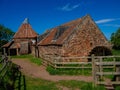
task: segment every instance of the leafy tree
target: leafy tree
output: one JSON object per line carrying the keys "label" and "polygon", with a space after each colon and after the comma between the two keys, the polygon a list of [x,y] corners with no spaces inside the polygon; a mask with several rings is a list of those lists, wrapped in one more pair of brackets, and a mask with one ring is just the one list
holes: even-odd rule
{"label": "leafy tree", "polygon": [[120,50],[120,27],[116,32],[111,34],[111,43],[113,44],[113,48],[116,49]]}
{"label": "leafy tree", "polygon": [[1,52],[1,47],[5,44],[11,40],[14,34],[14,32],[10,29],[0,24],[0,50]]}

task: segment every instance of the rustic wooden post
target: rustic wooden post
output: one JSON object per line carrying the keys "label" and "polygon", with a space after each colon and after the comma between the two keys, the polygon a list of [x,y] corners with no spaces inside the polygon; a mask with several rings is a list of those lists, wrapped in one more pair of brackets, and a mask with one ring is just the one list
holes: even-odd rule
{"label": "rustic wooden post", "polygon": [[3,53],[5,56],[6,50],[6,48],[3,48]]}
{"label": "rustic wooden post", "polygon": [[92,71],[93,83],[93,88],[96,84],[96,77],[95,72],[96,74],[95,69],[95,61],[94,57],[95,58],[93,53],[91,57],[92,59]]}
{"label": "rustic wooden post", "polygon": [[[120,72],[120,66],[116,66],[116,72]],[[116,76],[116,81],[120,81],[120,76],[118,76],[120,75]]]}
{"label": "rustic wooden post", "polygon": [[10,49],[8,49],[8,54],[10,57]]}
{"label": "rustic wooden post", "polygon": [[102,75],[103,71],[102,60],[104,58],[100,57],[100,63],[99,61],[100,65],[99,63],[100,67],[100,71],[101,75],[100,76],[100,80],[104,79],[103,78],[103,73]]}
{"label": "rustic wooden post", "polygon": [[56,63],[56,58],[55,60],[55,64],[54,62],[55,66],[55,70],[57,66]]}
{"label": "rustic wooden post", "polygon": [[82,75],[84,75],[84,64],[82,64]]}
{"label": "rustic wooden post", "polygon": [[17,49],[17,55],[19,55],[19,51],[17,47],[16,51]]}
{"label": "rustic wooden post", "polygon": [[116,62],[116,58],[114,56],[113,60],[114,64],[113,67],[114,71],[116,71],[116,67],[115,62]]}
{"label": "rustic wooden post", "polygon": [[55,57],[53,64],[54,62],[54,67],[56,70],[57,65],[56,64],[56,59]]}

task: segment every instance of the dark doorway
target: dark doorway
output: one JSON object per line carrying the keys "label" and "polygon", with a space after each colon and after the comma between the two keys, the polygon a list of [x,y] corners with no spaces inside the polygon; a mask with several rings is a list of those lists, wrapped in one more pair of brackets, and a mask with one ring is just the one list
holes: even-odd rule
{"label": "dark doorway", "polygon": [[17,50],[15,49],[10,49],[10,56],[17,55]]}
{"label": "dark doorway", "polygon": [[93,53],[95,56],[105,56],[112,55],[112,53],[110,49],[104,46],[98,46],[94,48],[93,48],[89,54],[90,57]]}

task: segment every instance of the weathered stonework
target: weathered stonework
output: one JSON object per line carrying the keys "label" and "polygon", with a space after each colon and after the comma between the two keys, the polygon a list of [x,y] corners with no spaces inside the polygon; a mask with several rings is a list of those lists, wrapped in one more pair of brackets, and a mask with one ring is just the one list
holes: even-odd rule
{"label": "weathered stonework", "polygon": [[61,56],[62,54],[61,50],[62,52],[62,47],[60,46],[56,46],[52,45],[54,46],[39,46],[39,57],[43,58],[47,55],[52,57],[53,56]]}
{"label": "weathered stonework", "polygon": [[110,47],[110,45],[106,39],[103,34],[98,28],[95,24],[90,18],[86,18],[80,25],[76,27],[75,31],[71,34],[70,38],[66,41],[64,45],[63,44],[64,54],[62,55],[67,56],[88,56],[90,51],[97,46],[104,46],[110,48],[109,45]]}
{"label": "weathered stonework", "polygon": [[13,37],[12,41],[8,43],[3,46],[4,50],[4,54],[7,53],[9,55],[14,55],[27,54],[31,53],[31,50],[32,44],[36,43],[37,39],[37,34],[32,28],[28,21],[28,19],[25,19],[24,21],[18,30]]}
{"label": "weathered stonework", "polygon": [[[88,14],[87,16],[83,17],[83,18],[72,21],[57,27],[53,28],[49,33],[49,34],[42,39],[41,40],[38,44],[39,57],[42,57],[44,59],[46,55],[53,56],[70,57],[89,56],[91,53],[94,48],[99,47],[96,49],[102,49],[102,51],[106,52],[106,50],[110,52],[111,52],[110,50],[111,46],[108,42],[106,38]],[[100,52],[101,54],[101,51],[98,51],[98,56]],[[100,55],[104,55],[104,53],[103,54]],[[79,59],[78,61],[80,61]],[[87,61],[86,59],[85,61]]]}

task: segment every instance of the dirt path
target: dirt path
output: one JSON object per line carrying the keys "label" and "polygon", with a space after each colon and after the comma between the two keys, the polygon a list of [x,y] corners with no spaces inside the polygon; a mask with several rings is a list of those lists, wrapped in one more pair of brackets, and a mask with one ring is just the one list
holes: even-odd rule
{"label": "dirt path", "polygon": [[46,71],[46,67],[45,67],[41,65],[42,66],[36,66],[38,65],[34,64],[27,60],[23,59],[19,59],[15,60],[17,59],[14,60],[13,58],[12,62],[16,64],[21,66],[21,71],[26,75],[39,78],[52,81],[67,80],[78,80],[82,81],[91,82],[92,81],[92,77],[90,76],[71,76],[61,75],[63,76],[55,75],[51,75]]}

